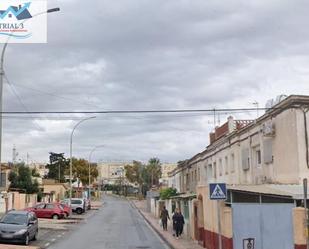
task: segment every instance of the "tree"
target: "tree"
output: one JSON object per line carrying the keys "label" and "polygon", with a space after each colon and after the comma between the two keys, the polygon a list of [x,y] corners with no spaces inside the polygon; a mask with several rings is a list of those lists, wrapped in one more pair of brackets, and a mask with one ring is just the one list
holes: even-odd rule
{"label": "tree", "polygon": [[31,171],[31,175],[34,177],[40,177],[39,171],[38,173],[36,168],[33,168]]}
{"label": "tree", "polygon": [[150,179],[148,179],[147,184],[150,188],[151,187],[155,185],[159,186],[159,180],[161,177],[162,173],[161,168],[161,164],[160,159],[156,158],[153,158],[149,159],[146,169],[148,173],[148,176],[150,176]]}
{"label": "tree", "polygon": [[140,189],[140,193],[142,192],[142,188],[144,187],[144,191],[143,192],[149,189],[154,185],[159,185],[159,178],[160,180],[162,174],[161,171],[161,164],[159,159],[157,158],[150,158],[147,165],[143,165],[141,162],[137,161],[133,161],[133,165],[126,165],[125,168],[125,175],[129,182],[134,183],[139,185]]}
{"label": "tree", "polygon": [[160,192],[160,198],[163,200],[167,199],[173,196],[177,195],[177,190],[173,188],[164,188],[166,189],[162,189]]}
{"label": "tree", "polygon": [[[89,163],[87,160],[83,159],[79,159],[73,158],[72,163],[72,172],[74,176],[75,180],[77,178],[79,178],[84,185],[88,185],[89,181]],[[97,164],[93,164],[93,162],[90,166],[90,182],[92,183],[98,177],[98,173]]]}
{"label": "tree", "polygon": [[17,165],[17,171],[11,171],[9,175],[10,186],[9,189],[12,189],[29,194],[38,193],[39,191],[39,185],[36,179],[34,180],[32,179],[31,174],[32,173],[30,168],[25,166],[22,162],[22,164]]}
{"label": "tree", "polygon": [[133,165],[126,165],[125,168],[125,172],[126,178],[127,178],[129,182],[136,184],[143,184],[142,171],[144,167],[141,162],[137,161],[133,161]]}
{"label": "tree", "polygon": [[140,188],[140,193],[142,192],[142,188],[144,181],[143,176],[143,172],[145,168],[145,167],[141,162],[137,161],[133,161],[133,165],[126,165],[125,168],[125,175],[129,182],[136,184],[138,184]]}
{"label": "tree", "polygon": [[59,182],[65,182],[65,180],[64,176],[65,172],[69,167],[69,159],[67,159],[64,157],[64,153],[58,153],[50,152],[49,155],[50,153],[49,159],[50,157],[50,163],[46,165],[46,168],[49,170],[47,176],[48,179],[58,179]]}

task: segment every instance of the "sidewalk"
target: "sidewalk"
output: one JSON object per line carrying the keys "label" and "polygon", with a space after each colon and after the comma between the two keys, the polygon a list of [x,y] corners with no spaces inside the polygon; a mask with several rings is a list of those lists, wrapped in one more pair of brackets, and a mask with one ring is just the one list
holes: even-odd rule
{"label": "sidewalk", "polygon": [[146,212],[145,208],[146,204],[146,201],[131,200],[131,202],[139,211],[144,218],[159,235],[171,248],[172,249],[204,249],[203,247],[199,246],[196,242],[182,238],[178,240],[173,236],[172,229],[169,225],[168,230],[169,231],[163,231],[162,226],[161,228],[158,222],[158,219],[154,217],[151,213]]}
{"label": "sidewalk", "polygon": [[0,244],[0,249],[40,249],[40,247],[34,246],[26,246],[12,245],[4,244]]}

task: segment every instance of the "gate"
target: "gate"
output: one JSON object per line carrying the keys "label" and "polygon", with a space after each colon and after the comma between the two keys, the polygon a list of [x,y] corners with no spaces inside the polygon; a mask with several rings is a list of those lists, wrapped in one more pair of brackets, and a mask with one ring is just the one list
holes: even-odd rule
{"label": "gate", "polygon": [[294,249],[293,228],[293,224],[292,209],[295,207],[294,204],[255,204],[233,203],[232,207],[233,213],[233,249],[243,249],[246,239],[254,239],[254,249]]}

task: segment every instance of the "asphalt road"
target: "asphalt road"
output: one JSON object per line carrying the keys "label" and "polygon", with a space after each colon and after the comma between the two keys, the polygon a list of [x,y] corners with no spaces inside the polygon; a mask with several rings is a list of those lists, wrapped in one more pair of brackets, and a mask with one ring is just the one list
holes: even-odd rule
{"label": "asphalt road", "polygon": [[66,234],[67,232],[62,230],[48,229],[39,229],[38,239],[39,240],[30,242],[30,246],[38,246],[42,249],[48,248],[52,243],[55,243],[55,241],[59,240],[66,236]]}
{"label": "asphalt road", "polygon": [[93,216],[87,220],[86,224],[81,225],[79,229],[67,235],[67,237],[61,239],[50,247],[50,249],[132,249],[168,249],[168,247],[149,226],[135,208],[133,208],[127,200],[115,197],[106,196],[104,199],[104,207]]}

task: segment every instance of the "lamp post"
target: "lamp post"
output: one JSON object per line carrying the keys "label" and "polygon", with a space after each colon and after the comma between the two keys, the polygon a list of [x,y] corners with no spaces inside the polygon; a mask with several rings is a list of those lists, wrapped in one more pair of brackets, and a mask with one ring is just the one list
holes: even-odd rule
{"label": "lamp post", "polygon": [[104,145],[97,145],[99,146],[95,146],[91,151],[89,155],[88,168],[88,174],[89,172],[88,178],[89,176],[88,183],[88,199],[90,199],[90,195],[91,193],[90,189],[91,179],[91,157],[93,152],[98,148],[104,147]]}
{"label": "lamp post", "polygon": [[73,127],[70,138],[70,189],[69,196],[70,204],[71,206],[72,192],[72,151],[73,135],[75,130],[81,123],[90,119],[93,119],[97,117],[93,116],[92,117],[88,117],[81,120]]}
{"label": "lamp post", "polygon": [[[8,36],[8,37],[4,45],[3,46],[1,54],[0,69],[0,187],[2,187],[2,170],[1,166],[2,154],[2,122],[3,102],[3,80],[5,72],[4,71],[4,57],[7,46],[11,36]],[[56,12],[60,11],[60,8],[51,8],[46,11],[38,13],[32,16],[32,18],[33,18],[40,15],[49,13]],[[26,19],[26,20],[21,23],[23,23],[30,19]]]}

